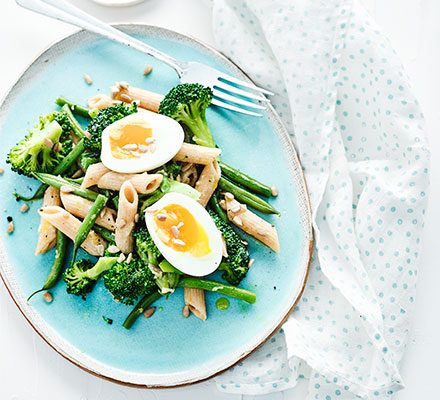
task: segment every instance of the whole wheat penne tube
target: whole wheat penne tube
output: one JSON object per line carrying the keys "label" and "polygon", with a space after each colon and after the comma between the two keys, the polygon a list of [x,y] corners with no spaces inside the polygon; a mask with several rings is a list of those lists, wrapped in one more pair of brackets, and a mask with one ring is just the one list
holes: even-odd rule
{"label": "whole wheat penne tube", "polygon": [[[38,239],[36,248],[35,255],[43,254],[55,246],[56,242],[57,230],[51,223],[44,219],[40,217],[40,222],[38,230]],[[61,205],[60,194],[59,190],[53,187],[49,186],[46,190],[44,194],[43,201],[43,206],[49,206],[54,205],[58,206]]]}
{"label": "whole wheat penne tube", "polygon": [[119,192],[119,199],[115,233],[115,238],[116,246],[125,254],[131,253],[133,250],[133,244],[134,240],[132,235],[135,224],[135,220],[138,206],[138,195],[133,185],[129,180],[123,183]]}
{"label": "whole wheat penne tube", "polygon": [[205,294],[204,290],[200,289],[192,288],[184,288],[184,303],[188,306],[190,311],[198,318],[204,321],[207,319],[206,305],[205,298]]}
{"label": "whole wheat penne tube", "polygon": [[[77,233],[81,225],[81,221],[68,212],[64,209],[58,206],[45,206],[38,211],[41,217],[54,226],[72,240],[74,240]],[[90,232],[81,246],[85,250],[90,254],[96,256],[101,256],[104,254],[104,250],[106,246],[106,241],[99,235],[92,230]]]}
{"label": "whole wheat penne tube", "polygon": [[222,207],[226,210],[229,220],[242,230],[255,238],[276,252],[279,252],[280,248],[277,231],[275,227],[254,213],[248,210],[246,206],[240,203],[229,194],[221,202]]}
{"label": "whole wheat penne tube", "polygon": [[105,167],[103,163],[97,163],[89,166],[86,171],[85,174],[83,181],[81,185],[82,188],[87,188],[96,185],[102,176],[110,171],[111,170],[106,167]]}
{"label": "whole wheat penne tube", "polygon": [[128,85],[126,82],[117,82],[111,89],[113,99],[119,100],[124,102],[131,103],[134,101],[137,101],[140,107],[154,112],[158,112],[160,103],[164,97],[163,95]]}
{"label": "whole wheat penne tube", "polygon": [[187,143],[183,143],[182,147],[173,159],[174,161],[185,162],[207,165],[211,163],[221,154],[221,150],[218,148],[213,148]]}
{"label": "whole wheat penne tube", "polygon": [[160,185],[164,177],[160,174],[149,174],[146,172],[139,174],[124,174],[111,171],[106,173],[98,180],[97,185],[99,188],[112,190],[116,191],[121,189],[123,182],[130,181],[135,189],[139,194],[148,194],[154,192]]}
{"label": "whole wheat penne tube", "polygon": [[99,93],[95,95],[88,99],[88,107],[91,109],[97,109],[101,110],[112,106],[116,103],[112,98],[105,94]]}
{"label": "whole wheat penne tube", "polygon": [[199,203],[206,207],[212,195],[217,187],[220,178],[221,172],[219,167],[217,161],[213,161],[213,162],[205,166],[202,171],[197,182],[196,181],[195,187],[201,194],[199,199]]}
{"label": "whole wheat penne tube", "polygon": [[[65,209],[70,213],[75,216],[81,218],[85,218],[93,204],[93,202],[71,193],[67,193],[61,192],[61,200]],[[116,219],[116,211],[108,207],[104,207],[98,216],[95,222],[96,224],[105,228],[111,231],[115,231]]]}

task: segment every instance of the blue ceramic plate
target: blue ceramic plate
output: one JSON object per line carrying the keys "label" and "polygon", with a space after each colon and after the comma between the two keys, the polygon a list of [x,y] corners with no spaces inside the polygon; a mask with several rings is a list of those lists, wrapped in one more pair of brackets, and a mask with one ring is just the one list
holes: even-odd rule
{"label": "blue ceramic plate", "polygon": [[[250,238],[250,250],[255,263],[241,286],[257,292],[257,303],[252,305],[231,299],[231,307],[226,311],[217,311],[215,304],[218,294],[207,294],[208,321],[203,322],[194,317],[182,318],[183,293],[179,290],[169,298],[158,301],[156,314],[150,319],[140,318],[130,331],[120,326],[131,308],[114,302],[100,283],[86,301],[66,294],[64,284],[60,283],[53,291],[54,301],[48,305],[38,295],[28,304],[25,298],[44,281],[53,259],[53,252],[38,257],[34,256],[39,221],[37,210],[40,204],[34,203],[27,214],[21,214],[12,192],[30,193],[36,186],[35,182],[11,172],[5,161],[7,150],[33,126],[40,115],[56,109],[54,99],[60,94],[82,104],[98,91],[107,93],[113,83],[120,80],[164,94],[178,82],[174,70],[133,50],[81,31],[55,44],[38,57],[25,72],[6,97],[0,110],[1,137],[0,164],[6,171],[0,178],[0,193],[2,205],[0,263],[1,275],[15,302],[34,329],[59,353],[79,366],[93,373],[119,382],[152,387],[166,387],[196,382],[219,373],[246,356],[266,340],[288,316],[302,292],[307,274],[312,239],[308,198],[300,164],[284,127],[273,110],[269,109],[262,118],[250,117],[212,107],[208,112],[208,119],[217,143],[221,147],[223,160],[250,173],[263,181],[275,184],[281,193],[272,203],[281,213],[281,217],[268,217],[278,228],[282,252],[275,254]],[[216,51],[188,37],[156,27],[137,25],[123,25],[123,30],[179,59],[200,61],[243,79],[245,75],[233,64]],[[16,232],[6,236],[7,214],[14,218]],[[152,65],[155,71],[146,78],[142,73],[145,65]],[[87,86],[82,79],[85,72],[93,78],[93,85]],[[103,315],[114,320],[111,326],[104,322]]]}

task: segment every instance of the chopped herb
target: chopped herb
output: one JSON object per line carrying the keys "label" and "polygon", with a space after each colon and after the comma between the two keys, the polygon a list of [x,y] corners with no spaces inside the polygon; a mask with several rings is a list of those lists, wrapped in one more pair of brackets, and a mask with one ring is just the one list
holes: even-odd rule
{"label": "chopped herb", "polygon": [[102,316],[103,320],[108,324],[110,325],[113,324],[113,319],[111,319],[105,316]]}

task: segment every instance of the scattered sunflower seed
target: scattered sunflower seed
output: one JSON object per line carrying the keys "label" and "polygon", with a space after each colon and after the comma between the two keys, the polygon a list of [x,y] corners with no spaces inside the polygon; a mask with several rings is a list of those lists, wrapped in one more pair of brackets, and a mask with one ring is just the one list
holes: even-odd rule
{"label": "scattered sunflower seed", "polygon": [[75,190],[72,187],[64,185],[63,184],[60,188],[60,191],[63,193],[71,193]]}
{"label": "scattered sunflower seed", "polygon": [[129,253],[127,257],[126,262],[129,264],[132,260],[133,256],[132,253]]}
{"label": "scattered sunflower seed", "polygon": [[143,75],[145,76],[149,75],[152,71],[153,70],[152,66],[147,66],[144,70]]}
{"label": "scattered sunflower seed", "polygon": [[161,221],[165,221],[167,218],[168,217],[164,214],[157,214],[157,217],[156,215],[157,220]]}
{"label": "scattered sunflower seed", "polygon": [[145,318],[150,318],[154,313],[156,309],[156,307],[150,307],[144,311],[143,314]]}
{"label": "scattered sunflower seed", "polygon": [[22,213],[26,213],[29,209],[29,205],[25,203],[26,204],[23,204],[20,208],[20,212]]}
{"label": "scattered sunflower seed", "polygon": [[122,253],[121,253],[118,258],[117,261],[117,262],[122,263],[126,258],[124,254]]}
{"label": "scattered sunflower seed", "polygon": [[127,144],[122,147],[125,150],[132,151],[137,149],[138,147],[138,145],[136,144]]}
{"label": "scattered sunflower seed", "polygon": [[186,244],[183,240],[174,238],[173,237],[172,242],[175,244],[181,246],[185,246]]}
{"label": "scattered sunflower seed", "polygon": [[250,259],[248,265],[249,269],[254,263],[255,259]]}
{"label": "scattered sunflower seed", "polygon": [[184,318],[188,318],[190,314],[190,310],[188,305],[185,305],[182,310],[182,314]]}
{"label": "scattered sunflower seed", "polygon": [[140,144],[139,143],[138,148],[141,153],[146,153],[148,151],[149,147],[146,145]]}
{"label": "scattered sunflower seed", "polygon": [[242,220],[239,216],[234,216],[232,220],[236,225],[241,226],[243,225]]}
{"label": "scattered sunflower seed", "polygon": [[174,237],[175,238],[177,239],[179,235],[179,228],[178,230],[177,226],[173,225],[171,228],[171,231]]}
{"label": "scattered sunflower seed", "polygon": [[7,226],[7,232],[8,234],[12,234],[13,233],[15,228],[14,226],[14,222],[12,221],[10,221]]}
{"label": "scattered sunflower seed", "polygon": [[49,292],[45,292],[42,297],[43,297],[44,301],[47,303],[51,303],[53,300],[53,295]]}
{"label": "scattered sunflower seed", "polygon": [[235,199],[234,198],[234,195],[232,193],[228,192],[227,191],[224,195],[226,199],[231,200]]}
{"label": "scattered sunflower seed", "polygon": [[119,97],[122,101],[130,103],[134,100],[130,97],[130,96],[124,93],[123,93],[119,95]]}
{"label": "scattered sunflower seed", "polygon": [[115,245],[110,245],[107,249],[108,252],[112,254],[115,254],[120,252],[120,249]]}
{"label": "scattered sunflower seed", "polygon": [[273,196],[277,196],[278,194],[278,190],[276,186],[274,184],[271,188],[271,192]]}
{"label": "scattered sunflower seed", "polygon": [[86,84],[88,85],[92,85],[93,81],[93,80],[89,74],[84,74],[84,77],[83,77]]}
{"label": "scattered sunflower seed", "polygon": [[145,139],[145,141],[147,145],[152,144],[155,142],[155,139],[151,137],[149,137]]}
{"label": "scattered sunflower seed", "polygon": [[120,89],[124,89],[127,90],[129,86],[128,82],[124,81],[121,81],[117,83],[117,85]]}

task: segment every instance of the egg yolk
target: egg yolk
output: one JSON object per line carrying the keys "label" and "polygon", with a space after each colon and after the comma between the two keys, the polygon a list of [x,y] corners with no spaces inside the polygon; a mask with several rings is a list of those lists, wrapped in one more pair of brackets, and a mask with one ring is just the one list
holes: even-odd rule
{"label": "egg yolk", "polygon": [[119,126],[112,131],[109,136],[110,146],[112,156],[118,159],[129,159],[137,157],[138,149],[138,145],[145,146],[147,142],[147,139],[152,137],[152,127],[147,125],[145,122],[139,123],[133,122]]}
{"label": "egg yolk", "polygon": [[154,216],[158,235],[161,240],[175,251],[189,253],[197,257],[205,256],[211,252],[207,234],[203,227],[199,224],[191,213],[185,208],[177,204],[170,204],[155,212]]}

